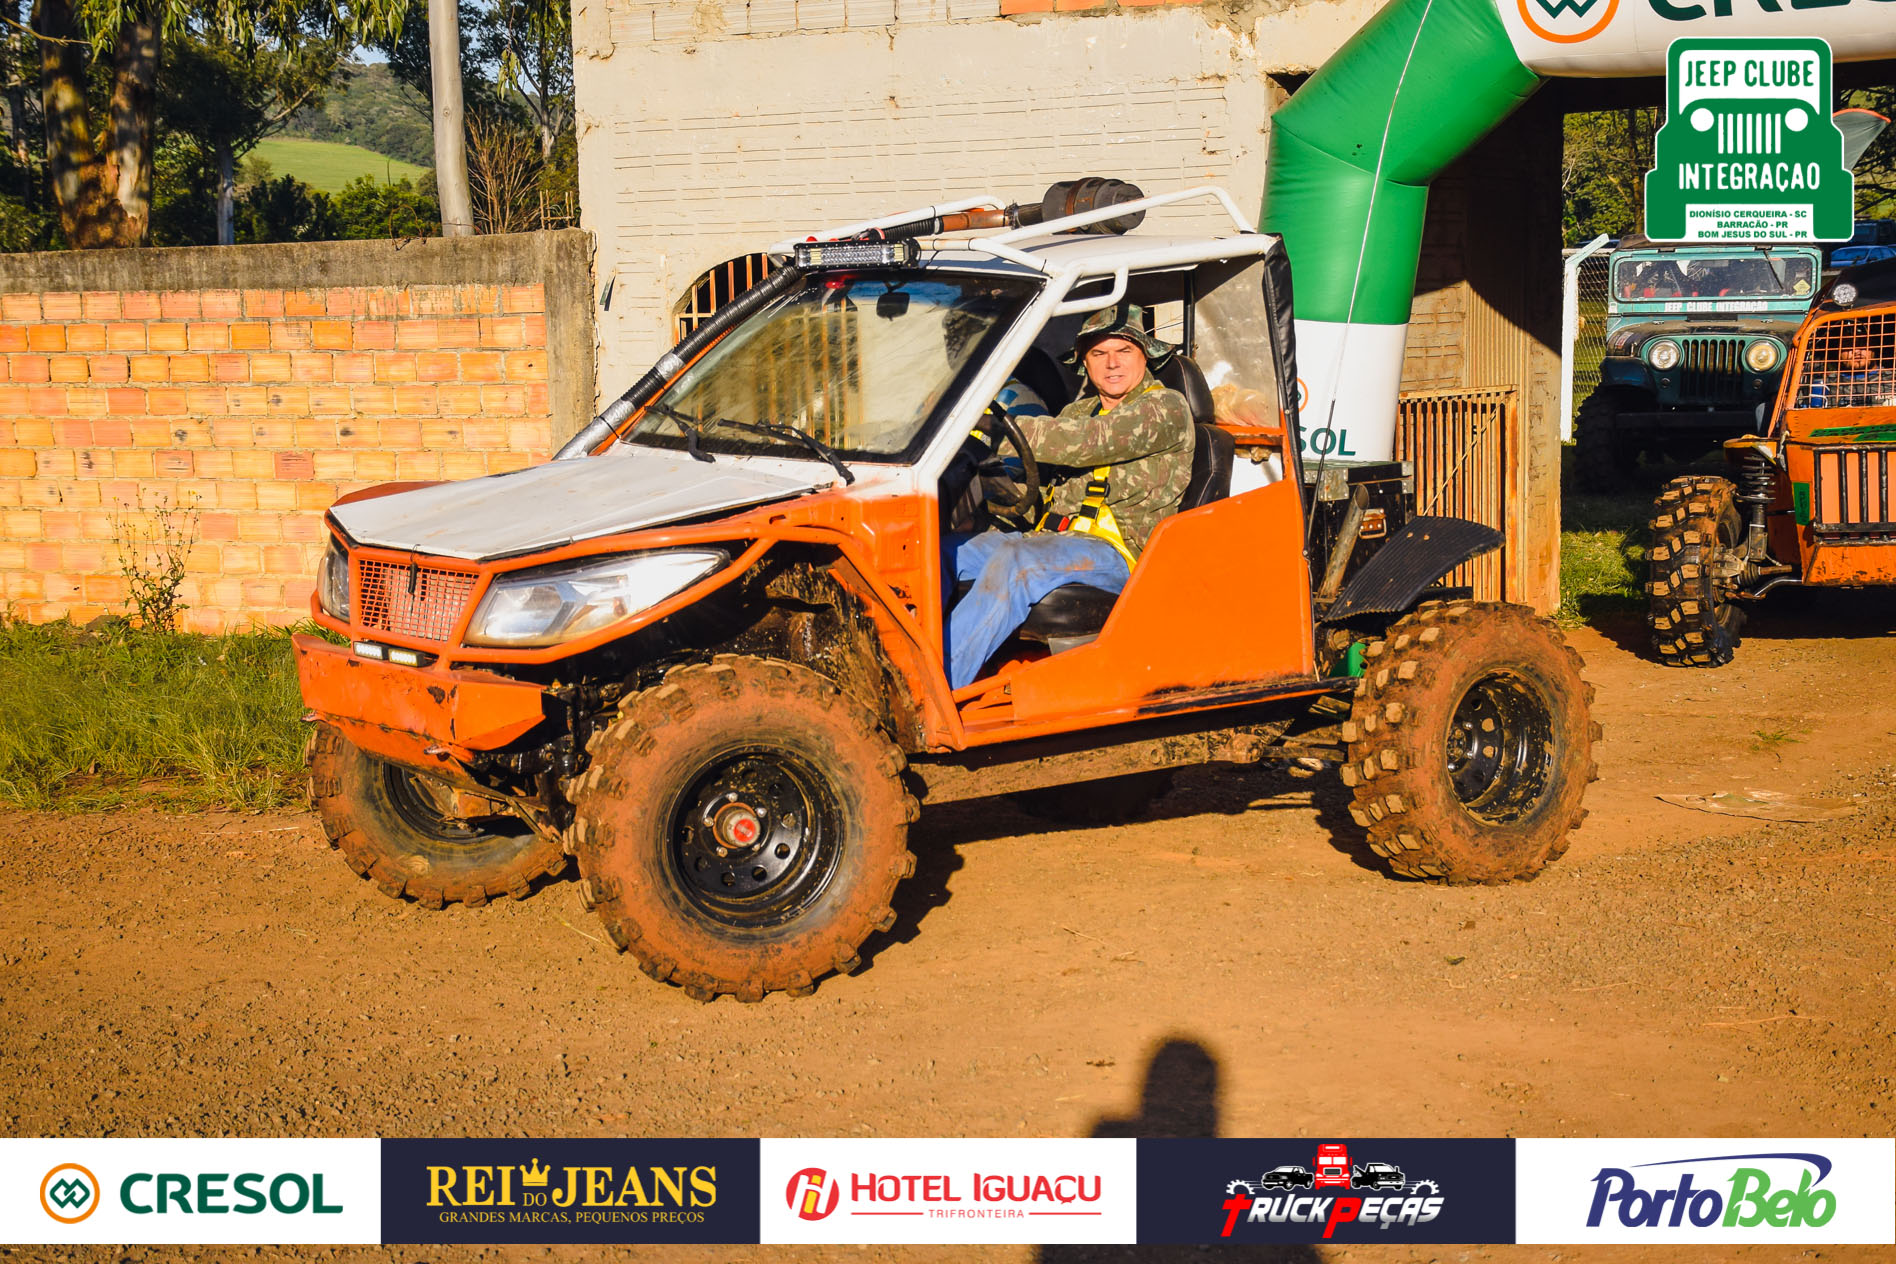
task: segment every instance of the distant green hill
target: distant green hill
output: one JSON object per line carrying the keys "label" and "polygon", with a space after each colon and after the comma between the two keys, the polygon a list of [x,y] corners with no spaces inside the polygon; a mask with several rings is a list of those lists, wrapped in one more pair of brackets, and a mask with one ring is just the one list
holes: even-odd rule
{"label": "distant green hill", "polygon": [[352,145],[422,166],[432,166],[432,134],[423,98],[397,80],[385,63],[347,65],[319,108],[302,110],[290,120],[284,135]]}
{"label": "distant green hill", "polygon": [[353,179],[366,175],[381,183],[391,183],[405,178],[416,180],[429,172],[428,168],[401,161],[356,145],[291,137],[277,136],[263,140],[251,152],[250,157],[261,159],[269,164],[273,175],[291,175],[317,189],[331,193],[339,192]]}

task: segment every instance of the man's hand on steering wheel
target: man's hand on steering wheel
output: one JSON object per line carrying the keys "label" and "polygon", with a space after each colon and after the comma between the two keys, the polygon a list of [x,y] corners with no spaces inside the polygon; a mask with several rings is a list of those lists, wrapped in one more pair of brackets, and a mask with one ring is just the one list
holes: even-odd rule
{"label": "man's hand on steering wheel", "polygon": [[[977,435],[985,436],[990,456],[977,467],[988,511],[1022,530],[1031,530],[1045,512],[1041,475],[1030,445],[1017,424],[997,401],[984,412]],[[1021,466],[1018,476],[997,455],[1003,441],[1012,448]],[[1015,490],[1011,496],[1002,488],[1010,484]]]}

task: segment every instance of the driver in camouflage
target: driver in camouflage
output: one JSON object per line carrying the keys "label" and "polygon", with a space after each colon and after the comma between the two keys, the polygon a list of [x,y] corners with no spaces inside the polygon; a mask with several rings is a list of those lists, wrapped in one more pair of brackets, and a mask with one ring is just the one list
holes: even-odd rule
{"label": "driver in camouflage", "polygon": [[1080,329],[1072,357],[1084,367],[1087,387],[1055,417],[1020,415],[1013,417],[1041,466],[1064,467],[1065,476],[1049,484],[1046,515],[1035,530],[1024,534],[991,530],[953,545],[955,579],[975,585],[950,613],[947,630],[950,687],[959,689],[976,679],[982,665],[1025,619],[1031,606],[1059,586],[1078,583],[1118,593],[1129,579],[1131,568],[1159,520],[1179,509],[1190,478],[1196,433],[1185,397],[1159,383],[1149,370],[1174,350],[1144,331],[1142,308],[1124,303],[1095,312]]}

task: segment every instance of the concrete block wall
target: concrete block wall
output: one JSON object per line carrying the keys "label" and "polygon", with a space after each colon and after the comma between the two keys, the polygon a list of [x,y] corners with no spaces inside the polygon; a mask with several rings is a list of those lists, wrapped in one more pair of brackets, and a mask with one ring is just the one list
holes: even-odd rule
{"label": "concrete block wall", "polygon": [[203,632],[303,619],[323,543],[322,512],[341,494],[381,482],[469,478],[514,469],[545,456],[584,420],[591,395],[591,303],[584,234],[569,232],[429,243],[325,243],[321,245],[17,256],[0,264],[0,599],[14,618],[85,620],[124,609],[127,593],[116,542],[128,524],[149,527],[151,510],[164,504],[194,514],[199,538],[186,563],[184,623]]}

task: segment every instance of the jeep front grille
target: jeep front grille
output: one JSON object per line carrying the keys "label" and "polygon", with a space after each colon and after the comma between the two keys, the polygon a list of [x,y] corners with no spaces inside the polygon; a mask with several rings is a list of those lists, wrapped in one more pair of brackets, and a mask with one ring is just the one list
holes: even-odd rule
{"label": "jeep front grille", "polygon": [[357,615],[361,628],[439,643],[447,642],[466,607],[477,580],[471,573],[357,558],[355,596]]}
{"label": "jeep front grille", "polygon": [[1689,403],[1738,403],[1745,399],[1742,378],[1748,371],[1742,360],[1747,340],[1741,337],[1688,337],[1681,340],[1681,359],[1679,368],[1681,399]]}
{"label": "jeep front grille", "polygon": [[1814,449],[1812,524],[1817,532],[1843,534],[1885,534],[1896,530],[1896,518],[1892,512],[1892,474],[1896,474],[1896,448],[1839,447]]}

